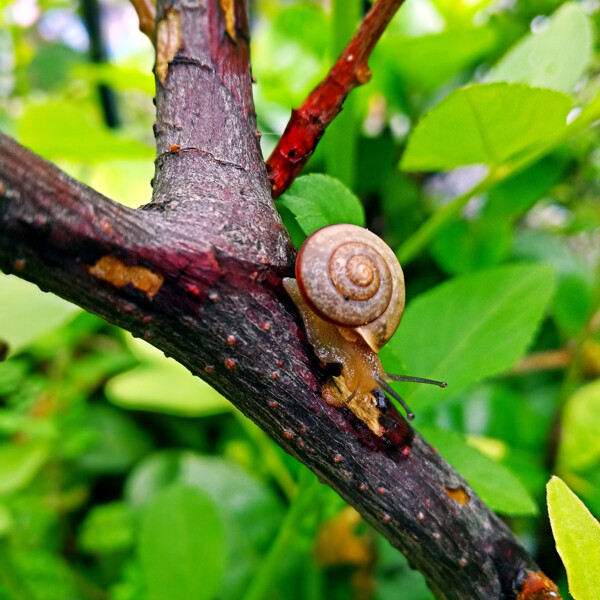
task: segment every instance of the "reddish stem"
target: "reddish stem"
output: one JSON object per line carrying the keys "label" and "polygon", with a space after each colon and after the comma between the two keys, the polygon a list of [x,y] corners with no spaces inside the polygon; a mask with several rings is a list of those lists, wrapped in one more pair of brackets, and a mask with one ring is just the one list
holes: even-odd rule
{"label": "reddish stem", "polygon": [[266,163],[274,199],[282,194],[299,174],[314,151],[326,128],[340,112],[347,96],[356,87],[366,83],[372,78],[367,62],[379,38],[404,0],[377,0],[363,20],[357,31],[325,78],[310,94],[298,110],[293,109],[291,118],[277,145]]}

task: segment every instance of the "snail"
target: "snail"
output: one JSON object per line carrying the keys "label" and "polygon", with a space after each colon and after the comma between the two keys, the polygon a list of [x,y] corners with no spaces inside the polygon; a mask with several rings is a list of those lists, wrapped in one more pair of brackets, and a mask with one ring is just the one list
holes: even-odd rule
{"label": "snail", "polygon": [[345,402],[364,397],[380,387],[403,406],[410,421],[414,415],[402,398],[391,388],[390,382],[406,381],[433,384],[445,388],[447,383],[416,377],[388,374],[383,368],[378,353],[394,334],[401,320],[405,303],[405,291],[403,271],[393,251],[375,234],[359,226],[348,224],[338,224],[321,228],[308,237],[300,249],[295,266],[296,279],[284,278],[283,284],[288,294],[299,309],[305,325],[307,337],[318,358],[325,363],[337,363],[341,365],[343,379],[350,393]]}

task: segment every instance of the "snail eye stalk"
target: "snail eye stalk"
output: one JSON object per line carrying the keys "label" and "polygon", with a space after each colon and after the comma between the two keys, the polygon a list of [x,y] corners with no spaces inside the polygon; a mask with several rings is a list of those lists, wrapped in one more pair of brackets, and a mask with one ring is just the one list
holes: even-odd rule
{"label": "snail eye stalk", "polygon": [[406,403],[393,389],[388,382],[411,382],[429,384],[438,386],[441,388],[447,387],[447,383],[439,381],[416,377],[391,374],[385,373],[385,380],[379,376],[376,377],[376,381],[385,392],[392,397],[397,400],[404,409],[408,420],[413,420],[415,416]]}
{"label": "snail eye stalk", "polygon": [[406,418],[412,421],[415,417],[415,415],[410,409],[406,403],[385,380],[384,380],[377,375],[376,380],[377,382],[384,391],[398,401],[399,403],[404,409],[406,413]]}
{"label": "snail eye stalk", "polygon": [[441,388],[447,388],[447,383],[445,382],[423,378],[418,377],[390,374],[386,373],[386,378],[388,382],[411,382],[429,384],[438,386]]}

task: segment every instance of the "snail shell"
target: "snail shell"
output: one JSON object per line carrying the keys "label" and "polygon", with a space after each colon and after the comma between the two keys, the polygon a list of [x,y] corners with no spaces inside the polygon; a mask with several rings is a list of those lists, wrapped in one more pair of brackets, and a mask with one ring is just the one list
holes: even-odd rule
{"label": "snail shell", "polygon": [[342,332],[347,328],[357,333],[376,354],[386,344],[398,327],[404,310],[405,298],[404,276],[400,265],[394,253],[377,235],[356,225],[338,224],[319,229],[307,238],[300,250],[296,264],[296,278],[301,295],[312,310],[325,320],[338,326]]}

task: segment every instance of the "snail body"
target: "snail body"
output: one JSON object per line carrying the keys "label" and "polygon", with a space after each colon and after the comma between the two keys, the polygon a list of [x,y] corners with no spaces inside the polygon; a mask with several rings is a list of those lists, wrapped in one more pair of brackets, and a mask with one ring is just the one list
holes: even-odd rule
{"label": "snail body", "polygon": [[295,271],[296,279],[286,278],[283,282],[285,289],[298,308],[304,321],[308,341],[313,347],[316,355],[323,363],[336,363],[341,365],[341,376],[350,395],[345,399],[349,402],[372,396],[371,392],[379,387],[397,399],[404,407],[409,419],[415,417],[403,401],[389,385],[389,381],[415,381],[435,384],[445,387],[444,383],[410,377],[391,375],[385,372],[378,355],[379,351],[393,335],[401,321],[405,303],[405,289],[402,269],[393,251],[376,234],[355,225],[339,224],[319,229],[306,239],[298,254]]}

